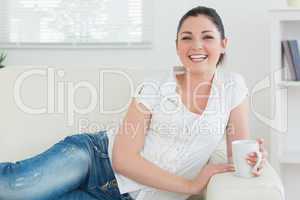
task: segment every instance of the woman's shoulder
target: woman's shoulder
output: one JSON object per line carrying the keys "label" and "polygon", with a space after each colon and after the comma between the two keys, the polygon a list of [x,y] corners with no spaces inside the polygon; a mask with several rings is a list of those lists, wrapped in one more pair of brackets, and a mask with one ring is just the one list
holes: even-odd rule
{"label": "woman's shoulder", "polygon": [[226,84],[245,84],[245,80],[242,74],[241,74],[237,72],[232,71],[225,69],[219,69],[218,74],[219,79],[220,79]]}
{"label": "woman's shoulder", "polygon": [[249,91],[244,78],[240,73],[236,72],[229,71],[225,70],[221,70],[223,71],[220,73],[224,81],[224,86],[223,88],[227,91],[225,92],[226,96],[228,105],[228,107],[230,111],[234,109],[236,106],[240,105],[243,100],[248,96]]}
{"label": "woman's shoulder", "polygon": [[166,96],[170,94],[170,92],[174,86],[169,83],[173,83],[172,79],[170,79],[170,74],[166,73],[159,73],[161,74],[157,74],[157,76],[148,76],[143,79],[137,86],[136,90],[135,91],[134,97],[137,101],[142,103],[151,111],[159,104],[163,96]]}
{"label": "woman's shoulder", "polygon": [[142,81],[138,84],[138,88],[139,88],[142,90],[152,91],[152,93],[163,93],[168,91],[173,88],[175,84],[174,77],[174,73],[167,70],[161,70],[163,71],[159,72],[153,76],[148,76],[146,75]]}

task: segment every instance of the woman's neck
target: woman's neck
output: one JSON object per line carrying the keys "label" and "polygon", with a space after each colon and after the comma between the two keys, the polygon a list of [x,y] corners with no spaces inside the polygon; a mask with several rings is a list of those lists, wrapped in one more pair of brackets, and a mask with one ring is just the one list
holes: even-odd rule
{"label": "woman's neck", "polygon": [[204,72],[200,72],[198,73],[186,71],[183,76],[182,79],[182,83],[186,85],[188,85],[188,84],[193,87],[199,84],[207,84],[211,83],[214,77],[215,70],[211,70],[211,71]]}

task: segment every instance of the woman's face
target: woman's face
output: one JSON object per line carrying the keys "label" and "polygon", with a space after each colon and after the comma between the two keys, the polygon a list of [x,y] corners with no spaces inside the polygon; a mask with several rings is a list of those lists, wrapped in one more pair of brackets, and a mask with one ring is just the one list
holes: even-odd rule
{"label": "woman's face", "polygon": [[210,71],[215,69],[221,53],[224,53],[227,43],[227,39],[221,39],[221,35],[216,26],[209,18],[203,15],[199,15],[195,17],[188,17],[183,23],[181,27],[177,36],[177,53],[183,65],[187,71],[201,73]]}

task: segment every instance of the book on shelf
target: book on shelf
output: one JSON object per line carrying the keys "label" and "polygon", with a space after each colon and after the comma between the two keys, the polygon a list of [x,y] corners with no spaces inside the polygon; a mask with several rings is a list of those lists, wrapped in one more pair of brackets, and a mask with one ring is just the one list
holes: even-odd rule
{"label": "book on shelf", "polygon": [[291,54],[287,39],[283,41],[281,42],[282,50],[282,70],[283,68],[282,79],[284,80],[291,81],[295,81],[296,79],[295,71],[293,66]]}
{"label": "book on shelf", "polygon": [[282,54],[283,72],[283,79],[289,81],[300,81],[300,40],[286,40],[282,41]]}

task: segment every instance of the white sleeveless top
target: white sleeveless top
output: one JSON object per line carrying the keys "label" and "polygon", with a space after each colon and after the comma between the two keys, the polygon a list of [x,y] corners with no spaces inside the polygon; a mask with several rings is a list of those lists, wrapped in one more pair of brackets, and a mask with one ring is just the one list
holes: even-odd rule
{"label": "white sleeveless top", "polygon": [[[136,100],[146,106],[151,111],[152,116],[149,128],[145,139],[145,143],[141,155],[146,159],[154,163],[158,166],[172,173],[191,179],[195,177],[207,162],[210,156],[221,140],[225,132],[229,116],[231,110],[242,102],[249,93],[244,80],[241,75],[218,68],[214,74],[210,95],[205,109],[201,115],[196,114],[188,110],[181,100],[180,96],[176,91],[176,78],[173,69],[168,78],[162,81],[154,80],[144,81],[143,86],[137,95],[135,95]],[[144,196],[147,192],[154,192],[159,190],[138,183],[120,174],[116,173],[115,174],[121,194],[129,192],[135,199],[142,200]],[[112,147],[116,133],[108,132],[109,142],[109,156],[112,157]],[[188,195],[183,195],[179,198],[180,194],[176,199],[185,199]]]}

